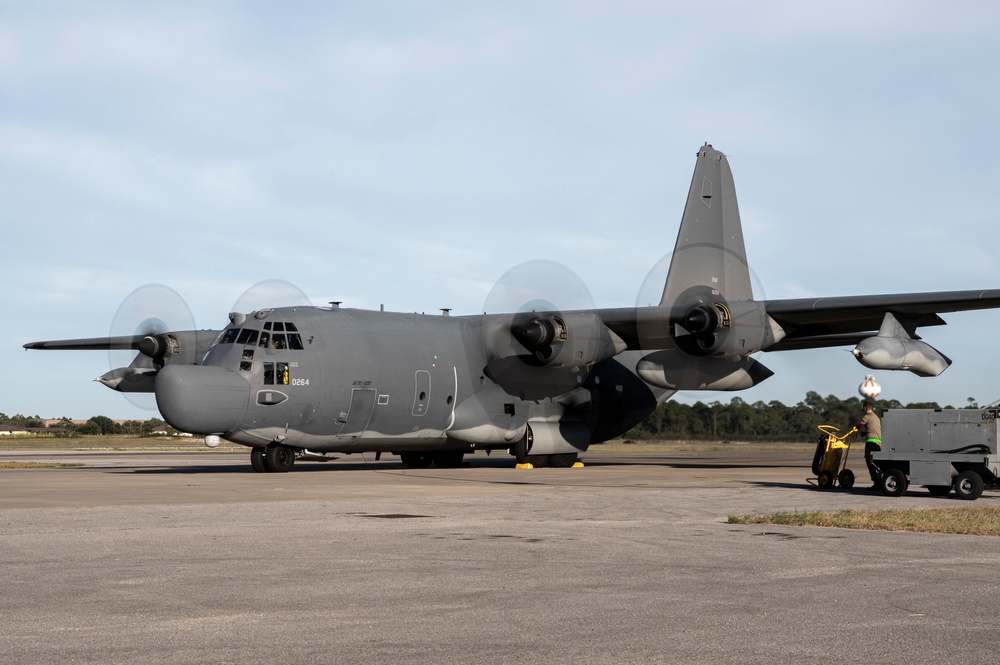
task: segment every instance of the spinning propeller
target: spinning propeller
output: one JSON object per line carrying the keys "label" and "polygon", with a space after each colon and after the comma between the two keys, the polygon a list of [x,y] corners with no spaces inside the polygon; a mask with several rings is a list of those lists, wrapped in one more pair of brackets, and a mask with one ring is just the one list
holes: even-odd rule
{"label": "spinning propeller", "polygon": [[[131,404],[146,410],[155,411],[155,400],[152,394],[157,372],[168,364],[197,365],[214,341],[217,331],[195,329],[194,317],[188,304],[178,292],[162,284],[148,284],[135,289],[123,300],[112,321],[109,338],[103,347],[108,349],[111,370],[96,380],[122,393]],[[265,308],[310,305],[309,299],[301,289],[286,281],[273,279],[259,282],[248,289],[237,299],[231,311],[246,313]]]}

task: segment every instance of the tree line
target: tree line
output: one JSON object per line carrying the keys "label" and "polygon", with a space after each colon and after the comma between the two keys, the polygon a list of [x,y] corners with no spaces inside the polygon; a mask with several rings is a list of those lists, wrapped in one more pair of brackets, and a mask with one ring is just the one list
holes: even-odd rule
{"label": "tree line", "polygon": [[171,433],[176,432],[162,420],[155,418],[144,421],[130,420],[119,423],[108,417],[101,415],[92,417],[84,423],[76,423],[70,419],[65,417],[46,425],[46,421],[38,416],[25,416],[18,414],[12,417],[0,412],[0,425],[7,424],[24,428],[30,431],[42,433],[50,433],[56,436],[114,435],[133,436],[150,436],[154,430],[160,427],[166,427]]}
{"label": "tree line", "polygon": [[[805,442],[814,441],[819,435],[817,427],[822,424],[832,425],[844,431],[849,430],[862,414],[862,399],[857,397],[842,399],[832,395],[825,397],[811,390],[804,399],[792,407],[777,401],[748,403],[739,397],[733,397],[727,404],[717,401],[707,404],[700,402],[690,405],[668,400],[641,423],[625,434],[625,438],[640,440],[719,440]],[[875,400],[877,412],[892,409],[927,409],[954,408],[950,406],[942,407],[935,402],[927,402],[902,404],[897,400]],[[968,398],[966,408],[979,408],[973,398]]]}

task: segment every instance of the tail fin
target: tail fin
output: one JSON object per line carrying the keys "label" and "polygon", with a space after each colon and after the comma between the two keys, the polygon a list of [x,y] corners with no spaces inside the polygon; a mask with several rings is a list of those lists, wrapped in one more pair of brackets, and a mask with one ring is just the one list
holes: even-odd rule
{"label": "tail fin", "polygon": [[686,305],[699,300],[704,302],[718,297],[730,302],[753,300],[751,283],[733,177],[725,155],[706,143],[698,152],[694,173],[660,304],[662,306]]}

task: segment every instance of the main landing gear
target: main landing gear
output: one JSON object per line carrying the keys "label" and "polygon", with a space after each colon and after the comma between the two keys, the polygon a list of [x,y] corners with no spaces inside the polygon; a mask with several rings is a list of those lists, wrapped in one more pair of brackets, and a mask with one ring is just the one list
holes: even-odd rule
{"label": "main landing gear", "polygon": [[462,464],[465,452],[461,450],[448,450],[450,451],[420,452],[402,452],[398,453],[401,461],[405,467],[412,469],[422,469],[430,467],[432,464],[439,468],[459,468]]}
{"label": "main landing gear", "polygon": [[538,467],[572,468],[579,460],[578,454],[572,453],[541,455],[529,454],[532,443],[532,431],[528,427],[523,437],[514,444],[513,453],[518,465],[529,465]]}
{"label": "main landing gear", "polygon": [[252,448],[250,455],[252,468],[258,473],[273,472],[287,472],[291,470],[295,459],[295,452],[293,448],[279,444],[272,444],[264,448]]}

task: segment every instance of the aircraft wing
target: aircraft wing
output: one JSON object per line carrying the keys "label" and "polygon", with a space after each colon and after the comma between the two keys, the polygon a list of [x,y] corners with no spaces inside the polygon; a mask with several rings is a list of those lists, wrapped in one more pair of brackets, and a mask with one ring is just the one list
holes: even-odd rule
{"label": "aircraft wing", "polygon": [[59,340],[31,342],[23,345],[23,348],[28,349],[40,350],[44,349],[51,350],[137,350],[145,335]]}
{"label": "aircraft wing", "polygon": [[164,365],[176,363],[187,365],[197,364],[211,346],[220,331],[210,330],[194,331],[174,331],[162,333],[153,332],[143,335],[39,341],[24,344],[24,349],[43,350],[133,350],[139,352],[128,367],[116,368],[96,379],[111,388],[123,392],[152,392],[156,374]]}
{"label": "aircraft wing", "polygon": [[880,330],[887,313],[891,313],[912,330],[924,326],[946,325],[938,314],[960,311],[1000,308],[1000,290],[962,291],[788,299],[763,301],[766,313],[785,330],[785,337],[765,350],[772,351],[830,347],[854,344]]}

